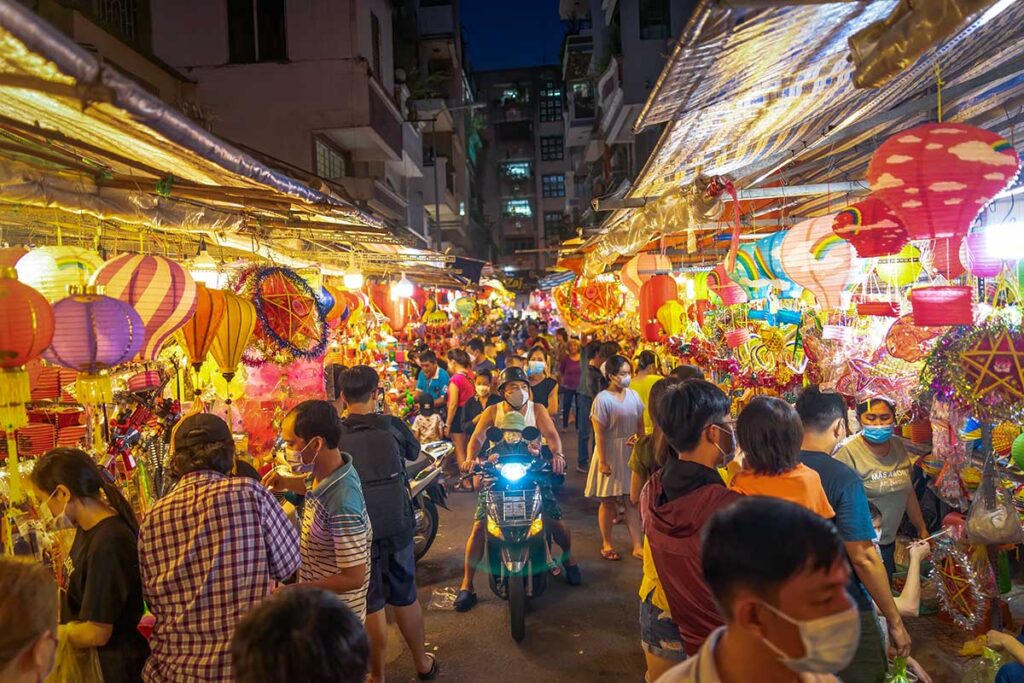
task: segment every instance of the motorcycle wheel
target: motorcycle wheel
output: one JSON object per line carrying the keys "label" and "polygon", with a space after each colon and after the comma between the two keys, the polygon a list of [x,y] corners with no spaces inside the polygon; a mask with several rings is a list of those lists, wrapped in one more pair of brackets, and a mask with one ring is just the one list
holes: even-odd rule
{"label": "motorcycle wheel", "polygon": [[518,643],[522,641],[525,636],[525,623],[526,601],[525,582],[528,577],[522,576],[511,576],[508,582],[508,598],[511,634],[513,639]]}
{"label": "motorcycle wheel", "polygon": [[416,524],[414,540],[415,560],[417,561],[425,555],[432,545],[437,535],[439,520],[439,514],[435,504],[428,496],[423,496],[421,506],[414,510]]}

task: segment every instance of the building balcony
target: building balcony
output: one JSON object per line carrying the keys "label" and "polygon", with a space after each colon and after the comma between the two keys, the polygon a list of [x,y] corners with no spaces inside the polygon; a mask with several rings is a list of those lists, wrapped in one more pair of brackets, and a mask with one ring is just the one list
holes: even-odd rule
{"label": "building balcony", "polygon": [[588,78],[594,47],[594,41],[590,29],[566,37],[563,46],[562,73],[563,81],[568,82]]}
{"label": "building balcony", "polygon": [[453,3],[449,2],[444,4],[436,3],[429,5],[421,5],[416,12],[419,32],[421,36],[453,36],[458,26]]}
{"label": "building balcony", "polygon": [[403,129],[403,118],[398,108],[378,82],[369,72],[367,64],[360,62],[346,62],[344,67],[351,72],[338,81],[339,89],[338,94],[344,101],[345,122],[324,127],[319,132],[327,136],[342,149],[350,153],[354,161],[361,162],[383,161],[388,162],[404,162],[403,152],[406,133]]}
{"label": "building balcony", "polygon": [[450,166],[450,160],[443,156],[439,156],[434,159],[425,159],[423,178],[423,187],[424,205],[431,221],[435,221],[435,209],[439,209],[440,219],[443,228],[446,223],[455,222],[462,222],[459,200],[456,196],[454,171]]}
{"label": "building balcony", "polygon": [[536,233],[535,219],[522,217],[502,217],[500,224],[500,233],[503,238],[514,238],[518,239],[529,238],[534,238]]}
{"label": "building balcony", "polygon": [[352,199],[357,203],[365,206],[397,225],[405,225],[408,221],[408,202],[406,198],[393,190],[380,180],[368,177],[342,177],[331,181],[341,185]]}

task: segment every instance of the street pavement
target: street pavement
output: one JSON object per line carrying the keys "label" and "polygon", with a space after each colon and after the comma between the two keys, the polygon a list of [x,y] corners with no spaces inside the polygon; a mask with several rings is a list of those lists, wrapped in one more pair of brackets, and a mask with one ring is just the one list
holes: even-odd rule
{"label": "street pavement", "polygon": [[[565,433],[562,446],[569,459],[567,481],[559,500],[573,537],[573,549],[581,567],[584,585],[569,587],[562,577],[552,577],[544,594],[529,603],[526,638],[518,645],[510,637],[507,604],[491,592],[485,575],[477,574],[476,587],[480,603],[467,614],[430,607],[435,590],[458,590],[462,574],[464,549],[476,503],[476,494],[450,492],[450,510],[440,509],[440,531],[432,548],[418,565],[419,598],[425,615],[428,650],[437,657],[441,667],[440,680],[495,683],[541,683],[557,681],[638,682],[644,681],[644,660],[639,641],[637,590],[642,576],[641,561],[631,557],[629,536],[624,526],[616,526],[614,538],[623,560],[618,562],[602,560],[596,516],[597,502],[582,495],[586,476],[575,471],[576,434]],[[389,641],[388,681],[416,681],[415,669],[396,628],[392,624]]]}

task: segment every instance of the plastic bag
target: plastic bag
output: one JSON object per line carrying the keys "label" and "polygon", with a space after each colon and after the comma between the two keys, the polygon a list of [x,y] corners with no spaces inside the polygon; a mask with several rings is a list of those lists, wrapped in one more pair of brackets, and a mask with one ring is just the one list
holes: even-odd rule
{"label": "plastic bag", "polygon": [[994,683],[997,674],[1000,668],[1006,661],[1002,654],[985,646],[981,658],[966,670],[960,683]]}
{"label": "plastic bag", "polygon": [[984,477],[981,484],[974,495],[967,519],[966,528],[966,539],[971,544],[980,545],[993,544],[997,545],[1008,544],[1016,544],[1021,542],[1021,529],[1019,517],[1006,491],[997,487],[993,477]]}
{"label": "plastic bag", "polygon": [[67,639],[63,639],[58,642],[53,670],[44,683],[63,683],[72,681],[76,683],[103,683],[104,680],[97,653],[95,648],[77,648],[71,645]]}
{"label": "plastic bag", "polygon": [[454,604],[459,592],[457,588],[449,586],[438,588],[433,591],[431,600],[428,609],[435,610],[451,611],[454,610]]}

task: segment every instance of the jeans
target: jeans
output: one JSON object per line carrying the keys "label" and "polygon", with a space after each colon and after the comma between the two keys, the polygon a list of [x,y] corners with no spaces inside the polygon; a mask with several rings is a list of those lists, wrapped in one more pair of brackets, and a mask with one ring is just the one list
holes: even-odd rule
{"label": "jeans", "polygon": [[[1024,667],[1019,663],[1013,662],[1004,665],[999,669],[995,679],[995,683],[1024,683]],[[1024,632],[1017,637],[1018,642],[1024,643]]]}
{"label": "jeans", "polygon": [[837,674],[840,680],[861,683],[881,683],[885,676],[887,669],[887,654],[882,632],[874,610],[859,612],[860,620],[860,637],[857,649],[853,659],[847,668]]}
{"label": "jeans", "polygon": [[562,421],[563,429],[567,428],[571,409],[577,401],[577,395],[576,390],[562,389],[561,394],[561,403]]}
{"label": "jeans", "polygon": [[591,453],[592,427],[590,419],[590,414],[593,402],[593,397],[577,394],[576,407],[576,414],[578,441],[578,448],[577,465],[583,469],[589,466]]}

